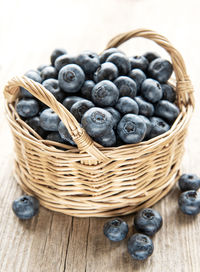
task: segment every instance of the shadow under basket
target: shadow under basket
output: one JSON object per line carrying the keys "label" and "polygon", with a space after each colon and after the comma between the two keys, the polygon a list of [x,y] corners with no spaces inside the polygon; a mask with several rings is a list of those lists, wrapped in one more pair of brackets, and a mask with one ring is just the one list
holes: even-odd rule
{"label": "shadow under basket", "polygon": [[[36,196],[40,201],[41,205],[51,210],[78,217],[108,217],[126,215],[145,207],[149,207],[165,196],[170,190],[179,177],[179,169],[184,150],[184,142],[188,126],[194,107],[193,89],[185,68],[184,62],[180,54],[165,37],[147,29],[139,29],[129,32],[120,34],[109,42],[106,49],[118,46],[131,38],[142,37],[154,41],[168,52],[171,58],[176,78],[175,88],[177,95],[177,104],[181,112],[170,130],[163,134],[150,140],[139,143],[107,148],[101,146],[92,140],[68,110],[60,103],[40,84],[24,76],[11,79],[5,87],[4,92],[7,118],[11,128],[15,145],[15,178],[25,193]],[[35,132],[20,118],[15,109],[15,104],[19,94],[19,87],[23,87],[37,98],[55,111],[66,126],[77,145],[76,147],[44,140]]]}

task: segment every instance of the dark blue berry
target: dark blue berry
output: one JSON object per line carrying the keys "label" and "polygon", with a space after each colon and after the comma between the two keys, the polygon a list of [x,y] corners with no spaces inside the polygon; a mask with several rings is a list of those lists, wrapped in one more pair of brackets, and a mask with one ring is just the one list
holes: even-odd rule
{"label": "dark blue berry", "polygon": [[149,236],[153,236],[155,233],[159,231],[162,226],[163,222],[162,218],[160,214],[160,213],[153,209],[149,208],[145,208],[138,212],[134,218],[134,222],[135,228],[138,232],[141,232]]}
{"label": "dark blue berry", "polygon": [[148,69],[149,76],[155,79],[161,83],[166,83],[170,77],[173,71],[173,68],[171,63],[167,60],[161,58],[157,58],[151,62]]}
{"label": "dark blue berry", "polygon": [[64,138],[63,140],[58,132],[52,132],[47,135],[46,140],[52,141],[60,143],[66,143],[64,140]]}
{"label": "dark blue berry", "polygon": [[138,93],[139,93],[142,82],[146,79],[146,75],[145,74],[142,70],[138,69],[134,69],[130,71],[128,75],[131,78],[135,81],[137,88]]}
{"label": "dark blue berry", "polygon": [[55,61],[58,57],[62,55],[67,54],[66,50],[61,48],[57,49],[55,49],[52,53],[50,58],[52,66],[53,65],[54,67]]}
{"label": "dark blue berry", "polygon": [[43,110],[42,113],[40,115],[40,125],[44,130],[49,131],[58,131],[58,125],[60,121],[60,119],[58,115],[50,108]]}
{"label": "dark blue berry", "polygon": [[171,85],[167,84],[161,84],[161,85],[163,92],[163,99],[166,100],[167,100],[173,103],[174,101],[175,103],[176,97],[176,93]]}
{"label": "dark blue berry", "polygon": [[119,96],[119,91],[115,84],[108,80],[103,80],[95,85],[92,91],[92,99],[95,104],[101,107],[113,106],[117,103]]}
{"label": "dark blue berry", "polygon": [[[28,71],[27,71],[24,75],[30,79],[31,79],[39,83],[43,82],[42,81],[42,79],[39,72],[34,70],[30,70]],[[34,98],[34,96],[28,91],[22,87],[20,87],[20,95],[21,97],[30,98]]]}
{"label": "dark blue berry", "polygon": [[39,202],[35,197],[27,195],[24,195],[20,197],[13,201],[12,205],[12,209],[16,216],[20,219],[25,220],[30,219],[34,216],[38,214],[39,210]]}
{"label": "dark blue berry", "polygon": [[141,115],[145,115],[143,116],[149,117],[153,116],[154,112],[154,107],[151,103],[146,101],[140,96],[137,96],[133,99],[137,102],[139,109],[139,114]]}
{"label": "dark blue berry", "polygon": [[143,55],[149,62],[149,63],[153,61],[154,59],[159,58],[160,58],[160,55],[156,54],[158,53],[152,52],[147,52]]}
{"label": "dark blue berry", "polygon": [[113,127],[115,130],[118,124],[121,119],[121,115],[117,110],[112,107],[108,107],[104,109],[106,110],[112,115],[113,121]]}
{"label": "dark blue berry", "polygon": [[200,187],[200,177],[196,176],[198,175],[192,174],[183,174],[179,179],[178,183],[179,183],[180,190],[183,192],[186,191],[193,190],[197,191]]}
{"label": "dark blue berry", "polygon": [[141,142],[144,138],[146,133],[146,125],[142,118],[141,119],[138,115],[132,114],[127,114],[123,116],[119,123],[117,127],[117,131],[119,136],[123,142],[130,144]]}
{"label": "dark blue berry", "polygon": [[58,80],[51,78],[44,80],[42,84],[48,91],[52,93],[58,101],[62,101],[64,98],[66,94],[63,92],[62,91],[59,86],[58,81]]}
{"label": "dark blue berry", "polygon": [[62,103],[64,107],[65,106],[70,112],[70,110],[73,104],[81,100],[83,100],[83,99],[82,97],[74,96],[69,96],[65,98]]}
{"label": "dark blue berry", "polygon": [[113,129],[110,130],[109,130],[104,134],[102,136],[96,137],[93,139],[100,144],[105,147],[111,147],[116,145],[116,137],[115,133]]}
{"label": "dark blue berry", "polygon": [[46,133],[45,129],[44,131],[43,129],[40,125],[40,118],[37,116],[34,117],[29,119],[26,122],[29,126],[43,138],[45,137]]}
{"label": "dark blue berry", "polygon": [[104,63],[111,54],[116,53],[120,53],[125,54],[123,52],[116,48],[110,48],[106,50],[101,54],[100,59],[100,63]]}
{"label": "dark blue berry", "polygon": [[52,78],[57,79],[58,74],[56,68],[52,66],[48,66],[44,68],[41,72],[41,74],[40,74],[43,81],[47,79]]}
{"label": "dark blue berry", "polygon": [[41,72],[42,70],[48,66],[50,65],[42,64],[37,67],[37,71]]}
{"label": "dark blue berry", "polygon": [[164,133],[170,129],[170,126],[162,119],[158,117],[150,117],[151,127],[151,131],[149,137],[149,138],[153,138],[160,135]]}
{"label": "dark blue berry", "polygon": [[195,190],[191,190],[189,191],[188,191],[181,193],[178,203],[181,210],[184,214],[191,215],[198,215],[196,214],[200,213],[200,192],[196,192]]}
{"label": "dark blue berry", "polygon": [[75,64],[76,58],[75,56],[69,54],[66,54],[59,56],[56,60],[54,65],[58,72],[59,70],[60,72],[60,69],[66,65],[71,64]]}
{"label": "dark blue berry", "polygon": [[119,99],[116,105],[115,106],[118,111],[123,114],[131,113],[138,114],[139,112],[139,108],[137,103],[131,98],[127,96],[126,96],[119,98]]}
{"label": "dark blue berry", "polygon": [[169,123],[173,123],[176,119],[178,116],[180,111],[178,107],[174,104],[166,100],[162,100],[158,102],[155,108],[155,115],[162,118],[168,122]]}
{"label": "dark blue berry", "polygon": [[65,92],[70,93],[74,93],[78,92],[81,88],[85,80],[85,75],[81,67],[75,64],[69,64],[65,66],[59,71],[58,77],[59,85]]}
{"label": "dark blue berry", "polygon": [[131,65],[129,60],[128,57],[121,53],[115,53],[111,54],[107,59],[106,62],[110,62],[114,63],[117,67],[119,72],[119,75],[125,75],[129,73],[131,69]]}
{"label": "dark blue berry", "polygon": [[147,235],[138,233],[136,233],[130,237],[128,241],[128,251],[132,258],[136,260],[144,260],[148,258],[148,257],[152,255],[154,248],[153,242],[152,241]]}
{"label": "dark blue berry", "polygon": [[81,99],[83,100],[78,101],[72,105],[72,106],[70,110],[70,111],[71,112],[80,124],[82,117],[86,111],[95,106],[91,101],[85,99]]}
{"label": "dark blue berry", "polygon": [[81,93],[84,98],[91,100],[91,96],[92,90],[93,89],[95,85],[94,81],[90,80],[86,80],[83,85],[81,89]]}
{"label": "dark blue berry", "polygon": [[62,121],[61,120],[58,126],[58,131],[62,139],[66,141],[70,144],[72,145],[76,145],[72,138],[72,137],[69,132],[68,130]]}
{"label": "dark blue berry", "polygon": [[99,66],[94,75],[94,78],[95,82],[99,82],[103,80],[108,80],[112,81],[116,79],[118,76],[118,69],[115,64],[114,64],[111,62],[107,62],[102,64]]}
{"label": "dark blue berry", "polygon": [[128,229],[128,225],[126,222],[119,218],[114,218],[116,219],[112,219],[105,223],[104,226],[103,231],[105,236],[111,241],[112,241],[116,242],[121,241],[125,239],[128,233],[129,227]]}
{"label": "dark blue berry", "polygon": [[141,86],[141,93],[144,98],[148,101],[152,103],[158,102],[162,97],[163,95],[161,86],[159,82],[153,79],[147,78],[149,79],[144,80]]}
{"label": "dark blue berry", "polygon": [[18,114],[22,117],[27,117],[25,118],[33,117],[37,115],[39,111],[39,103],[34,99],[24,98],[18,101],[16,105],[16,110]]}
{"label": "dark blue berry", "polygon": [[114,82],[114,83],[117,87],[119,90],[119,95],[120,97],[127,96],[133,98],[136,96],[137,90],[137,86],[134,80],[126,76],[119,76]]}
{"label": "dark blue berry", "polygon": [[140,119],[141,117],[142,119],[146,125],[146,132],[144,140],[145,139],[149,139],[150,134],[151,130],[151,124],[150,120],[146,117],[142,115],[139,115]]}
{"label": "dark blue berry", "polygon": [[81,123],[83,127],[90,136],[95,138],[96,137],[101,136],[107,132],[107,131],[112,129],[113,125],[113,119],[111,114],[106,110],[101,108],[95,107],[90,109],[86,112],[85,113],[82,118]]}
{"label": "dark blue berry", "polygon": [[145,71],[147,70],[149,63],[147,59],[143,56],[133,56],[135,57],[131,57],[129,58],[131,65],[131,69],[135,69],[137,68],[142,70]]}
{"label": "dark blue berry", "polygon": [[86,51],[78,55],[76,59],[76,63],[82,68],[85,74],[90,75],[94,73],[100,65],[100,63],[99,56],[95,53],[90,51]]}

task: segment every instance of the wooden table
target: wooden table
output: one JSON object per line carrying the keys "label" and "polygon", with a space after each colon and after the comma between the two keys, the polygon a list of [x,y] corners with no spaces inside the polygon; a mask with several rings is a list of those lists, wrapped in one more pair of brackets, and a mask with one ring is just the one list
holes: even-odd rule
{"label": "wooden table", "polygon": [[[101,52],[110,38],[119,33],[139,27],[144,27],[156,30],[167,37],[183,55],[195,89],[196,105],[196,110],[193,116],[185,146],[186,150],[182,165],[182,172],[193,172],[200,175],[200,140],[199,81],[200,61],[199,10],[200,6],[198,0],[187,1],[131,0],[73,1],[31,1],[20,0],[16,1],[1,1],[0,8],[0,78],[1,90],[8,79],[17,74],[22,74],[31,68],[35,68],[40,64],[49,62],[49,56],[54,47],[64,47],[70,52],[75,53],[88,49]],[[120,243],[111,243],[102,235],[102,228],[107,219],[83,218],[74,218],[41,208],[39,215],[30,221],[24,222],[19,221],[13,214],[11,207],[12,201],[22,193],[12,176],[13,158],[13,146],[11,134],[3,113],[3,97],[1,93],[0,136],[0,148],[1,152],[0,161],[1,168],[0,174],[0,272],[7,272],[73,272],[115,272],[119,271],[188,272],[195,272],[200,271],[199,247],[200,243],[200,216],[194,217],[183,215],[178,209],[177,203],[179,192],[177,186],[162,200],[153,207],[163,215],[164,223],[162,229],[153,239],[155,247],[154,254],[145,262],[139,262],[133,261],[127,252],[127,240]],[[150,42],[138,39],[121,46],[130,55],[141,54],[148,49],[160,52],[163,56],[167,56],[163,51]],[[133,215],[125,217],[130,227],[129,236],[133,233]]]}

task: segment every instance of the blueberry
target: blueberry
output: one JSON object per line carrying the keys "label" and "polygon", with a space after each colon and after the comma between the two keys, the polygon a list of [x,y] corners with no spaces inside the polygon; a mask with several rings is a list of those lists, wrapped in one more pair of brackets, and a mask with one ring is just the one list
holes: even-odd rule
{"label": "blueberry", "polygon": [[133,98],[136,96],[137,90],[137,86],[134,80],[126,76],[119,76],[114,82],[115,86],[116,85],[119,90],[119,97],[126,96]]}
{"label": "blueberry", "polygon": [[48,134],[46,138],[46,140],[53,141],[60,143],[66,143],[64,140],[64,138],[63,140],[58,132],[52,132]]}
{"label": "blueberry", "polygon": [[37,101],[34,99],[24,98],[17,102],[16,106],[16,110],[18,114],[22,117],[27,117],[25,118],[33,117],[37,115],[39,111],[39,105]]}
{"label": "blueberry", "polygon": [[116,48],[110,48],[106,50],[101,54],[100,59],[100,63],[104,63],[111,54],[116,53],[120,53],[125,54],[123,52]]}
{"label": "blueberry", "polygon": [[131,57],[129,58],[131,65],[131,69],[135,69],[137,68],[142,70],[145,71],[147,70],[149,63],[147,59],[143,56],[133,56],[135,57]]}
{"label": "blueberry", "polygon": [[40,125],[40,118],[38,116],[34,116],[36,117],[33,117],[27,120],[26,123],[36,132],[43,138],[45,137],[46,133]]}
{"label": "blueberry", "polygon": [[181,193],[178,203],[181,210],[184,214],[191,215],[198,215],[196,214],[200,213],[200,192],[196,192],[195,190],[191,190],[189,191],[188,191]]}
{"label": "blueberry", "polygon": [[162,118],[168,122],[169,123],[173,123],[176,119],[178,116],[180,111],[178,107],[174,104],[166,100],[162,100],[158,102],[155,108],[155,115]]}
{"label": "blueberry", "polygon": [[90,51],[86,51],[78,55],[76,59],[76,63],[82,68],[85,73],[85,74],[90,75],[94,73],[100,65],[100,63],[99,56],[95,53]]}
{"label": "blueberry", "polygon": [[113,127],[115,130],[121,118],[121,114],[115,109],[112,107],[108,107],[104,109],[106,110],[112,115],[113,121]]}
{"label": "blueberry", "polygon": [[161,85],[163,92],[163,99],[166,100],[167,100],[173,103],[174,101],[175,103],[176,97],[176,93],[171,85],[167,84],[161,84]]}
{"label": "blueberry", "polygon": [[94,107],[85,112],[85,113],[82,118],[81,123],[83,127],[91,137],[96,137],[101,136],[107,132],[108,130],[112,129],[113,125],[113,119],[111,114],[106,110],[101,108],[95,107]]}
{"label": "blueberry", "polygon": [[149,63],[153,61],[154,59],[159,58],[160,58],[160,55],[156,54],[158,53],[152,52],[147,52],[143,55],[149,62]]}
{"label": "blueberry", "polygon": [[64,99],[65,95],[64,91],[63,93],[59,86],[58,81],[58,80],[51,78],[44,80],[42,84],[49,92],[51,92],[53,94],[58,101],[62,101]]}
{"label": "blueberry", "polygon": [[128,229],[128,225],[126,222],[119,218],[114,218],[116,219],[112,219],[105,223],[104,226],[103,231],[105,236],[111,241],[112,241],[116,242],[121,241],[125,239],[128,233],[129,227]]}
{"label": "blueberry", "polygon": [[59,70],[60,72],[60,69],[66,65],[71,64],[75,64],[76,61],[76,57],[72,55],[68,54],[64,54],[64,55],[59,56],[56,60],[54,65],[58,72]]}
{"label": "blueberry", "polygon": [[148,101],[152,103],[158,102],[162,97],[163,95],[161,86],[159,82],[153,79],[147,78],[149,79],[144,80],[141,86],[141,93],[144,98]]}
{"label": "blueberry", "polygon": [[57,49],[55,49],[52,53],[50,59],[51,60],[51,64],[54,66],[55,61],[58,57],[62,55],[67,54],[66,50],[61,48]]}
{"label": "blueberry", "polygon": [[82,97],[74,96],[69,96],[65,98],[62,103],[64,107],[65,106],[70,112],[70,110],[73,104],[79,101],[83,100],[83,99]]}
{"label": "blueberry", "polygon": [[129,144],[141,142],[144,138],[146,133],[146,125],[142,118],[141,119],[138,115],[132,114],[127,114],[123,116],[119,123],[117,127],[117,130],[118,134],[122,141]]}
{"label": "blueberry", "polygon": [[115,106],[118,111],[123,114],[131,113],[138,114],[139,112],[139,108],[137,103],[131,98],[127,96],[126,96],[119,98],[119,99],[116,105]]}
{"label": "blueberry", "polygon": [[91,100],[91,96],[92,90],[93,89],[95,85],[94,81],[90,80],[86,80],[83,85],[81,89],[81,93],[83,96],[84,97],[87,99]]}
{"label": "blueberry", "polygon": [[149,236],[153,236],[155,233],[159,231],[162,226],[163,222],[162,218],[160,214],[160,213],[153,209],[149,208],[145,208],[138,212],[134,218],[134,222],[135,228],[138,232],[141,232]]}
{"label": "blueberry", "polygon": [[115,84],[110,81],[106,80],[103,80],[95,85],[92,91],[92,99],[95,104],[101,107],[113,106],[117,103],[119,96],[119,91]]}
{"label": "blueberry", "polygon": [[135,81],[137,88],[138,93],[139,93],[142,82],[146,79],[146,75],[145,74],[142,70],[138,69],[134,69],[130,71],[128,75],[129,77]]}
{"label": "blueberry", "polygon": [[170,126],[162,119],[158,117],[150,117],[151,127],[151,131],[149,137],[149,138],[153,138],[164,133],[170,129]]}
{"label": "blueberry", "polygon": [[105,147],[110,147],[115,146],[116,142],[116,136],[114,130],[112,129],[113,130],[108,130],[106,133],[101,136],[97,137],[94,138],[94,140],[100,144]]}
{"label": "blueberry", "polygon": [[37,71],[41,72],[42,70],[48,66],[50,65],[41,64],[43,65],[39,65],[37,68]]}
{"label": "blueberry", "polygon": [[129,60],[128,57],[121,53],[115,53],[111,54],[107,59],[106,62],[110,62],[114,63],[117,67],[119,72],[119,75],[125,75],[129,73],[131,69],[131,65]]}
{"label": "blueberry", "polygon": [[12,209],[15,214],[18,218],[23,220],[30,219],[34,216],[38,214],[39,210],[39,201],[35,197],[27,195],[25,195],[21,196],[12,202]]}
{"label": "blueberry", "polygon": [[154,112],[154,107],[151,103],[146,101],[140,96],[137,96],[133,99],[137,102],[139,109],[139,114],[144,116],[149,117],[153,116]]}
{"label": "blueberry", "polygon": [[40,125],[44,130],[49,131],[58,131],[58,125],[60,121],[60,119],[58,115],[50,108],[43,110],[42,113],[40,115]]}
{"label": "blueberry", "polygon": [[150,134],[151,130],[151,124],[150,120],[146,117],[142,115],[139,115],[140,119],[141,117],[142,119],[146,125],[146,132],[144,140],[145,139],[149,139]]}
{"label": "blueberry", "polygon": [[62,139],[66,141],[70,144],[72,145],[76,145],[72,138],[72,137],[69,132],[68,130],[62,121],[61,120],[58,126],[58,131]]}
{"label": "blueberry", "polygon": [[147,235],[138,233],[136,233],[130,237],[128,241],[128,251],[132,258],[136,260],[144,260],[148,258],[148,257],[152,255],[154,248],[153,242],[152,241]]}
{"label": "blueberry", "polygon": [[70,110],[70,111],[71,112],[80,124],[82,117],[86,111],[95,106],[91,101],[85,99],[81,99],[83,100],[78,101],[72,105],[72,106]]}
{"label": "blueberry", "polygon": [[[42,79],[39,72],[34,70],[31,70],[27,71],[24,75],[29,78],[39,83],[43,82],[42,81]],[[32,98],[34,98],[34,96],[28,91],[22,87],[20,87],[20,93],[21,97]]]}
{"label": "blueberry", "polygon": [[166,83],[170,77],[173,71],[173,68],[171,63],[167,60],[161,58],[157,58],[151,62],[148,69],[149,76],[155,79],[161,83]]}
{"label": "blueberry", "polygon": [[81,67],[75,64],[69,64],[60,69],[58,77],[59,85],[65,92],[70,93],[74,93],[78,92],[81,88],[85,80],[85,75]]}
{"label": "blueberry", "polygon": [[44,68],[41,72],[41,77],[43,81],[47,79],[52,78],[57,79],[58,74],[56,69],[54,69],[56,68],[52,66],[48,66]]}
{"label": "blueberry", "polygon": [[102,64],[99,66],[94,75],[94,78],[95,82],[99,82],[103,80],[108,80],[112,81],[116,79],[118,76],[118,69],[115,64],[114,64],[111,62],[107,62]]}
{"label": "blueberry", "polygon": [[200,187],[200,177],[196,176],[198,175],[192,174],[183,174],[179,179],[179,185],[180,189],[182,192],[186,191],[193,190],[197,191]]}

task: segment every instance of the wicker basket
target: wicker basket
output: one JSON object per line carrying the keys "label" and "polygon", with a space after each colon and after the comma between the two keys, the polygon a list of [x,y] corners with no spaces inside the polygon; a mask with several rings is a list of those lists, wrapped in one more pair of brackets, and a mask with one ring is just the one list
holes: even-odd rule
{"label": "wicker basket", "polygon": [[[92,140],[67,109],[54,98],[42,85],[31,80],[24,76],[20,77],[15,77],[5,86],[4,93],[6,100],[6,112],[15,142],[15,176],[17,181],[26,193],[34,195],[39,198],[41,205],[49,209],[70,215],[81,217],[91,216],[102,217],[118,216],[132,213],[144,207],[151,206],[168,193],[178,178],[180,164],[184,149],[184,142],[189,121],[194,108],[193,88],[187,75],[184,62],[180,54],[170,43],[166,38],[150,30],[143,29],[120,34],[109,42],[107,48],[116,47],[131,38],[142,37],[152,40],[165,49],[171,57],[176,78],[177,105],[180,109],[180,114],[169,131],[153,139],[139,143],[107,148],[101,146]],[[15,102],[19,93],[19,86],[23,87],[28,90],[38,99],[53,109],[64,123],[78,146],[75,147],[44,140],[25,123],[18,115],[15,109]],[[55,147],[65,147],[65,151]]]}

